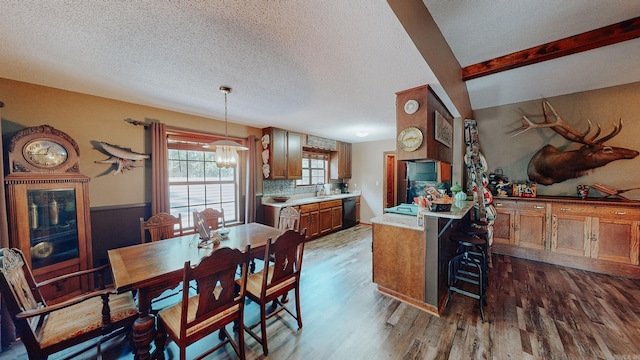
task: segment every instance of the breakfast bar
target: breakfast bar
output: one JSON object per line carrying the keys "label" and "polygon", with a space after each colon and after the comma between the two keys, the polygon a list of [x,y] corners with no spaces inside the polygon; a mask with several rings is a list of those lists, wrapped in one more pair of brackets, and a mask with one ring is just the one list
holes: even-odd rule
{"label": "breakfast bar", "polygon": [[[423,211],[424,219],[423,225],[419,227],[417,216],[390,212],[371,219],[373,227],[373,280],[377,285],[380,292],[422,309],[435,315],[440,315],[447,294],[446,279],[448,262],[455,252],[456,246],[448,241],[448,233],[453,223],[468,216],[469,211],[473,208],[473,202],[461,201],[453,204],[450,211],[436,212]],[[412,205],[401,205],[406,208]]]}

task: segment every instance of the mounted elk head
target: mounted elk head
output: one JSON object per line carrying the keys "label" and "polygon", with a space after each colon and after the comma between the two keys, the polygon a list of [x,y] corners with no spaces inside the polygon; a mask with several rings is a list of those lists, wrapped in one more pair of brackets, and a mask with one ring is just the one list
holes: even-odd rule
{"label": "mounted elk head", "polygon": [[[550,128],[571,142],[583,144],[578,150],[568,151],[562,151],[551,145],[547,145],[533,155],[528,165],[527,171],[530,180],[545,185],[549,185],[582,176],[592,169],[603,166],[613,161],[621,159],[632,159],[639,155],[638,151],[604,145],[604,142],[619,134],[623,125],[621,119],[618,124],[614,124],[614,129],[607,135],[597,139],[601,131],[600,124],[594,134],[590,134],[592,129],[589,120],[587,130],[582,133],[575,130],[562,120],[553,107],[545,100],[543,107],[545,123],[534,123],[527,117],[523,115],[523,126],[510,132],[512,137],[534,128]],[[549,109],[553,114],[555,121],[550,121],[548,113]]]}

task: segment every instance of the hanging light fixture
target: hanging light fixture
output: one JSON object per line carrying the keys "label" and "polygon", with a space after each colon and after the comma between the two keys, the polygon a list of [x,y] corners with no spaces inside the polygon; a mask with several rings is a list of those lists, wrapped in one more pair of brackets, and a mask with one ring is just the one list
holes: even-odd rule
{"label": "hanging light fixture", "polygon": [[242,150],[248,150],[248,148],[228,138],[227,123],[227,96],[231,91],[230,87],[221,86],[220,90],[225,96],[225,140],[218,140],[204,146],[209,147],[215,146],[215,157],[216,165],[220,168],[224,168],[235,167],[237,164],[237,160],[238,156],[237,151]]}

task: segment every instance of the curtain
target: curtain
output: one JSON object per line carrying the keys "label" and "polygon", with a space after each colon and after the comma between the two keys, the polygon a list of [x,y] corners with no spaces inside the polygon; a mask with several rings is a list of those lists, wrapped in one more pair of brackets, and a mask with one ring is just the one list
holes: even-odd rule
{"label": "curtain", "polygon": [[161,212],[169,212],[169,197],[168,174],[168,152],[166,127],[164,123],[154,122],[151,125],[151,135],[152,153],[151,157],[152,163],[152,191],[151,214],[154,215]]}
{"label": "curtain", "polygon": [[246,167],[247,178],[246,185],[245,214],[245,223],[256,222],[256,194],[255,190],[256,184],[256,142],[257,140],[255,135],[249,135],[247,143],[248,151]]}

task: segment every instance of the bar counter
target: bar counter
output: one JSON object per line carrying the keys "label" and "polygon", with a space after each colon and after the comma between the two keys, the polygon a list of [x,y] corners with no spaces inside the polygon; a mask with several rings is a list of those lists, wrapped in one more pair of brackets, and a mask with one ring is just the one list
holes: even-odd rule
{"label": "bar counter", "polygon": [[453,222],[466,218],[474,203],[465,201],[454,204],[449,212],[424,212],[424,223],[422,227],[418,225],[416,216],[387,213],[371,219],[373,227],[373,280],[377,285],[380,292],[439,316],[446,299],[447,289],[446,282],[448,261],[455,254],[456,246],[448,241],[448,233]]}

